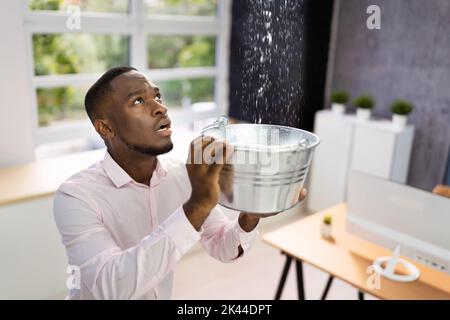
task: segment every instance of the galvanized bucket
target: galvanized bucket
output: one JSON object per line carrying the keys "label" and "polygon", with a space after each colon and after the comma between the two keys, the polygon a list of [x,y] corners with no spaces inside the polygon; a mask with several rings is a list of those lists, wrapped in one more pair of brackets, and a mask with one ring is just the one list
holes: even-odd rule
{"label": "galvanized bucket", "polygon": [[315,147],[319,144],[320,138],[314,134],[304,130],[283,126],[260,124],[228,124],[228,119],[222,115],[216,122],[202,129],[202,135],[211,136],[217,139],[225,139],[234,149],[233,157],[224,165],[220,175],[219,182],[221,189],[221,194],[219,202],[222,206],[235,210],[252,213],[267,214],[284,211],[296,205],[299,200],[299,195],[304,185]]}

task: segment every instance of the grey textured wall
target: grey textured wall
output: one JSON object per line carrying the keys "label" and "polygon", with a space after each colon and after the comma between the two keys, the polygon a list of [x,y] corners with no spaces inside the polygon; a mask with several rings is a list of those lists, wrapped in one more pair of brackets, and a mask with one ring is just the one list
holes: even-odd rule
{"label": "grey textured wall", "polygon": [[[411,117],[411,121],[416,127],[416,133],[411,160],[408,184],[429,190],[435,185],[444,181],[450,145],[450,0],[340,0],[340,6],[334,66],[332,78],[332,89],[344,88],[354,96],[364,92],[371,92],[378,101],[373,114],[383,117],[390,117],[389,104],[397,98],[404,98],[412,101],[416,107]],[[367,7],[372,4],[380,5],[381,11],[381,30],[370,30],[366,28]]]}

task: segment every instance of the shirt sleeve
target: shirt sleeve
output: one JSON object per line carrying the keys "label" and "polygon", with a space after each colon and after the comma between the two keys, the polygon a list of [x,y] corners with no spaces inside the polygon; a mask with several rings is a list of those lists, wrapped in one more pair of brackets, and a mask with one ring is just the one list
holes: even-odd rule
{"label": "shirt sleeve", "polygon": [[216,206],[205,221],[200,231],[201,233],[201,243],[202,245],[209,255],[222,262],[232,262],[238,258],[239,251],[238,248],[240,244],[245,254],[253,245],[256,239],[258,232],[256,228],[250,232],[247,232],[241,228],[238,221],[238,217],[233,220],[226,217],[220,206]]}
{"label": "shirt sleeve", "polygon": [[200,239],[200,235],[189,222],[181,206],[159,225],[157,230],[145,237],[136,245],[125,250],[121,249],[114,240],[112,235],[103,224],[100,216],[87,202],[62,192],[58,190],[54,199],[54,218],[66,248],[69,264],[80,267],[80,279],[81,295],[84,289],[88,289],[95,299],[137,299],[154,287],[172,270],[183,255]]}

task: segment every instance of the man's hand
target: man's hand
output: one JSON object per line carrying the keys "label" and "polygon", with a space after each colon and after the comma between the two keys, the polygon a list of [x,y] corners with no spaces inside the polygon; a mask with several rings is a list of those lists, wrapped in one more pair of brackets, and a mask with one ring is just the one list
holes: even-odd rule
{"label": "man's hand", "polygon": [[[261,218],[265,218],[279,214],[280,212],[268,214],[258,214],[241,212],[239,216],[239,223],[242,229],[248,232],[252,231],[257,225],[259,223],[259,219]],[[300,193],[299,198],[299,202],[303,201],[306,197],[307,193],[307,189],[303,188]]]}
{"label": "man's hand", "polygon": [[449,197],[450,199],[450,186],[442,185],[437,185],[433,190],[432,192],[436,194],[443,195],[441,196]]}
{"label": "man's hand", "polygon": [[217,204],[220,196],[219,175],[224,163],[232,155],[232,148],[222,140],[216,140],[210,137],[202,136],[196,139],[191,143],[186,166],[192,188],[191,198],[182,206],[188,219],[196,230],[200,230],[201,226],[211,211]]}

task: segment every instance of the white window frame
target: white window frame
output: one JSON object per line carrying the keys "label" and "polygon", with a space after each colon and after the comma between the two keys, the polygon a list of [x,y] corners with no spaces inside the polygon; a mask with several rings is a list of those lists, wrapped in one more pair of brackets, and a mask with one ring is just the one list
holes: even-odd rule
{"label": "white window frame", "polygon": [[[176,80],[190,78],[215,77],[214,109],[209,111],[198,111],[169,109],[169,114],[174,123],[181,124],[211,117],[216,117],[220,114],[226,114],[228,110],[228,71],[229,41],[231,25],[231,8],[232,0],[217,0],[217,15],[213,17],[191,16],[147,15],[145,11],[144,0],[128,0],[130,13],[126,14],[81,12],[81,30],[69,30],[66,26],[68,14],[64,12],[46,11],[29,11],[28,6],[28,0],[20,0],[23,2],[24,24],[27,43],[27,53],[32,94],[34,98],[32,106],[36,137],[36,146],[47,143],[63,141],[73,139],[96,137],[97,134],[88,120],[72,121],[68,124],[56,124],[46,127],[39,127],[38,120],[38,107],[36,89],[41,88],[50,88],[66,86],[89,86],[102,75],[82,73],[78,74],[34,76],[34,65],[32,36],[36,33],[63,33],[78,32],[98,34],[117,34],[130,36],[130,64],[146,74],[155,82],[166,80]],[[216,49],[215,66],[211,67],[177,68],[167,69],[154,69],[150,70],[147,66],[147,36],[152,34],[157,35],[210,35],[216,37]]]}

